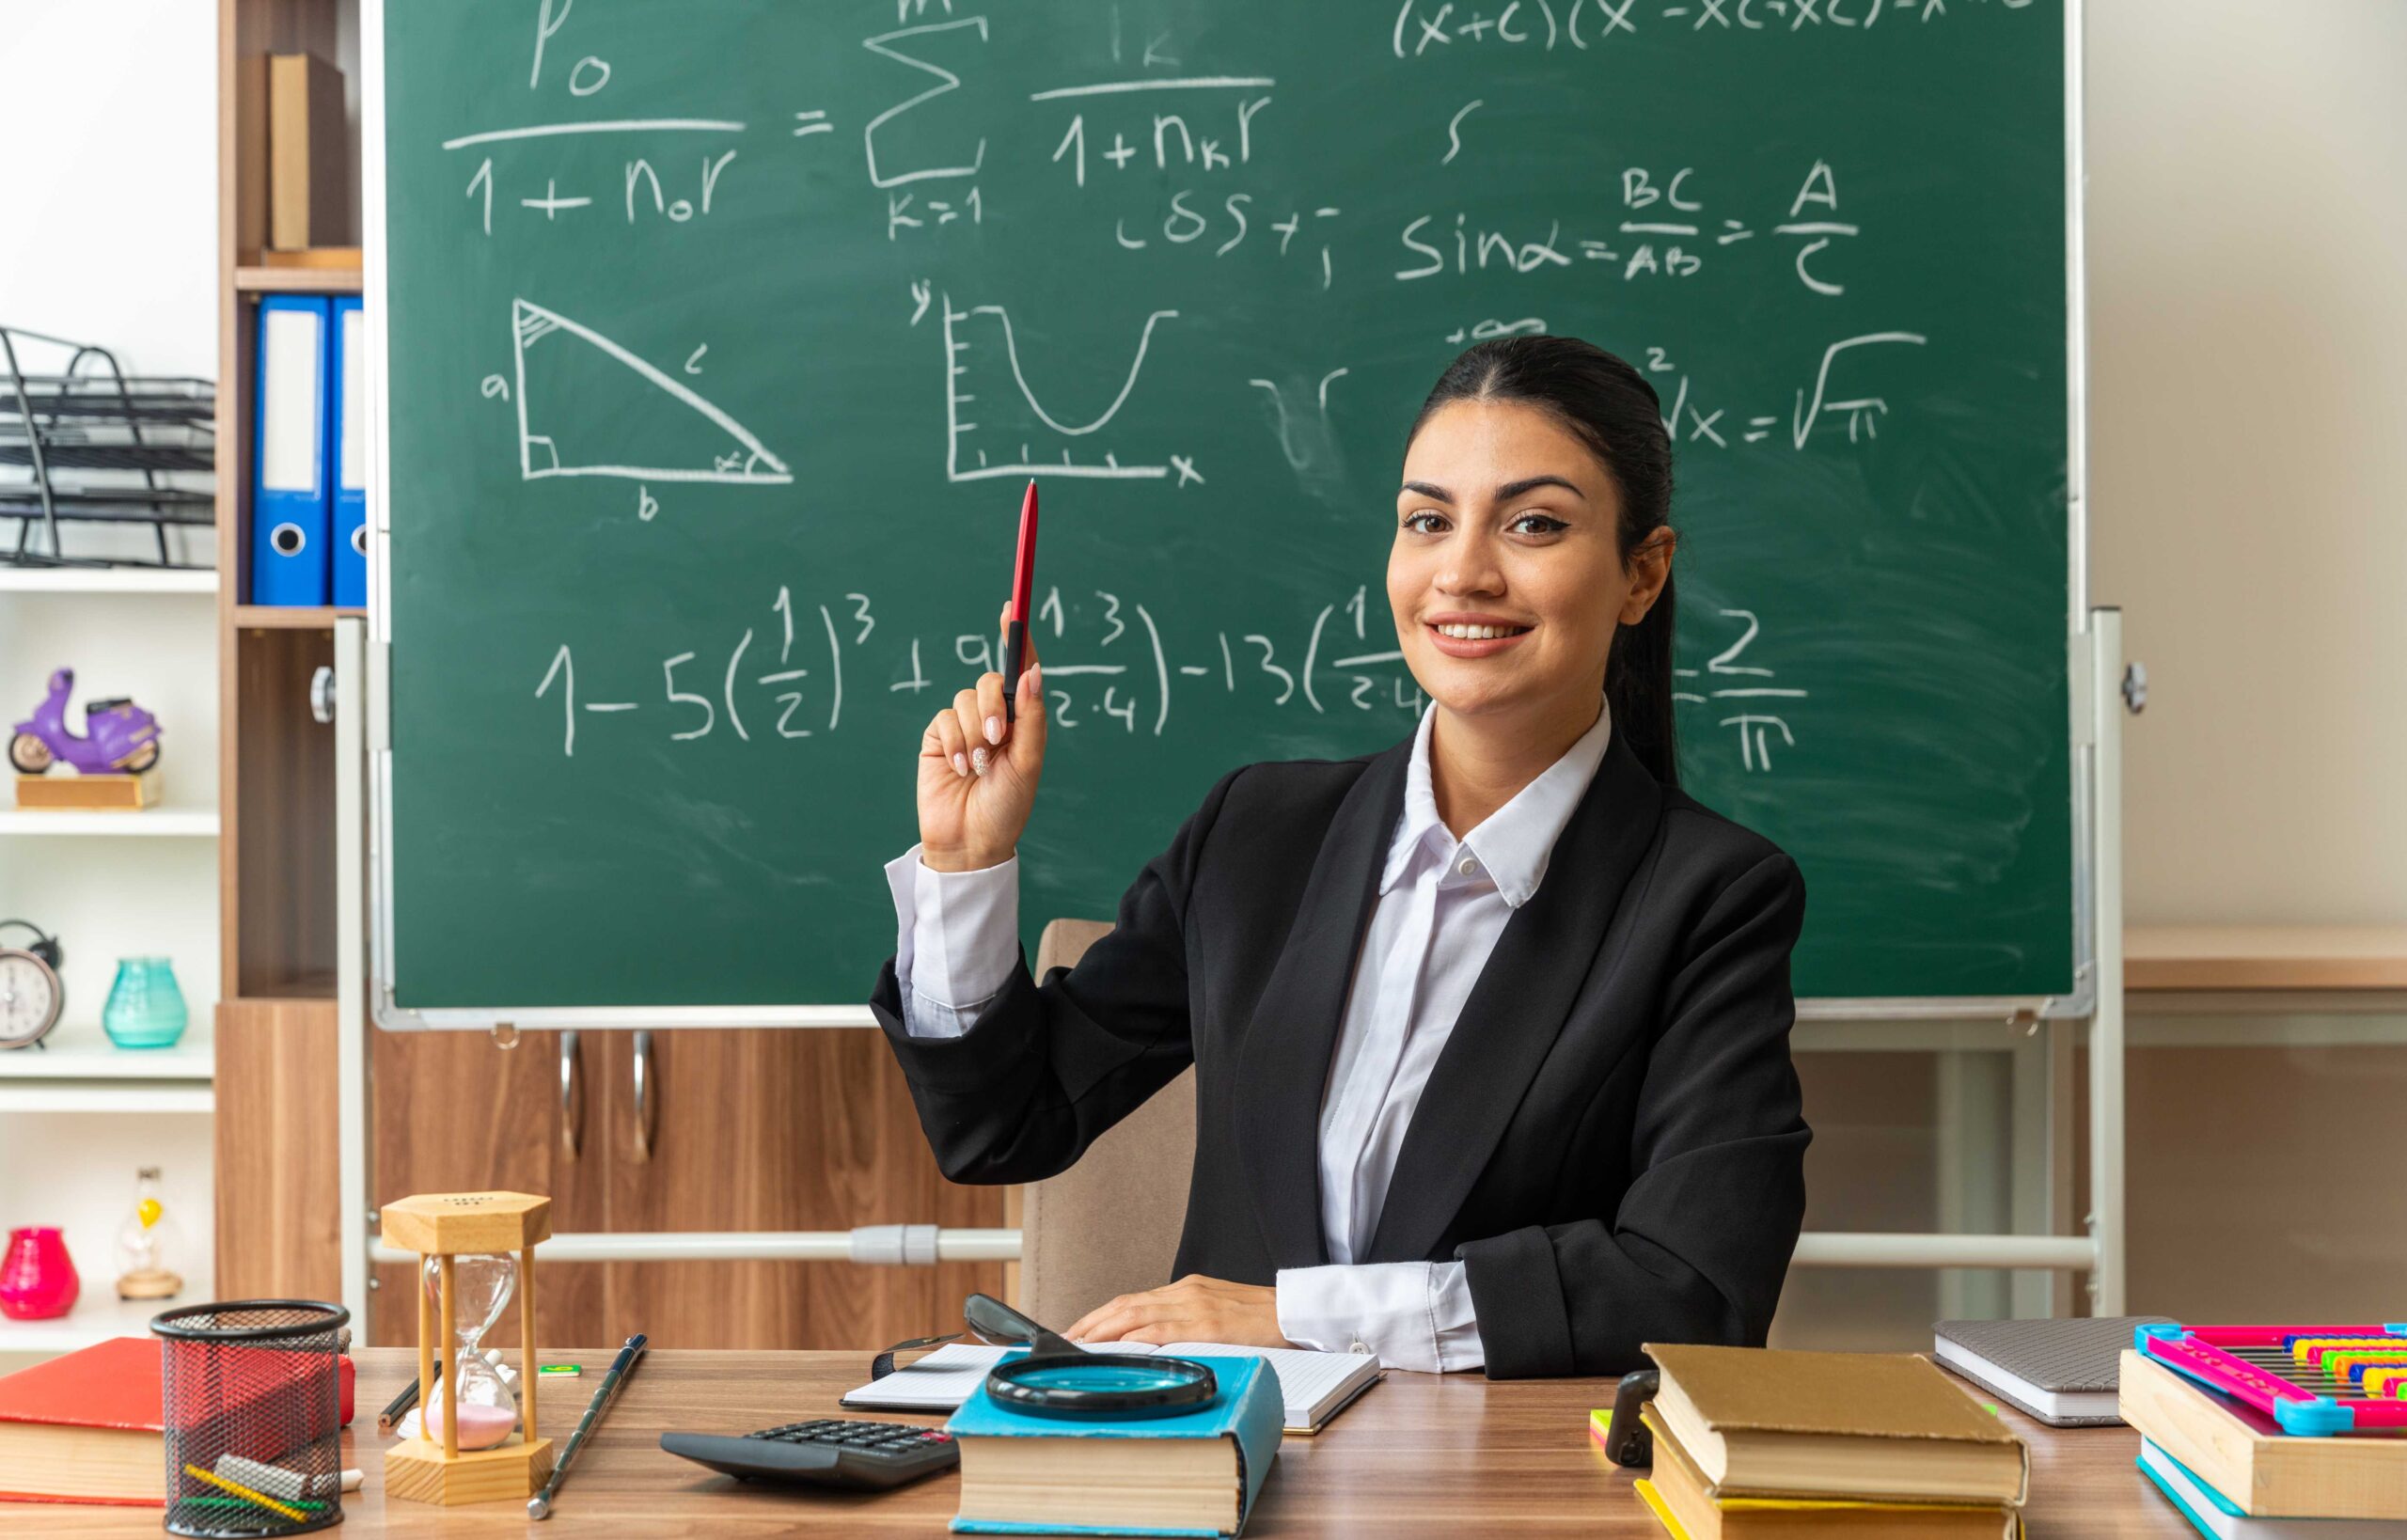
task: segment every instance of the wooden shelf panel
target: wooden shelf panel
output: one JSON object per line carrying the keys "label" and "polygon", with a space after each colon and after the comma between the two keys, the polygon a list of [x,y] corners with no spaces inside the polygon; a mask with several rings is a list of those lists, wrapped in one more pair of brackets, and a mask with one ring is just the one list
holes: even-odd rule
{"label": "wooden shelf panel", "polygon": [[228,1003],[268,1005],[280,1005],[312,1001],[331,1003],[336,996],[336,978],[332,969],[311,969],[278,978],[249,980],[244,995]]}
{"label": "wooden shelf panel", "polygon": [[234,623],[238,629],[316,630],[330,632],[337,618],[365,616],[365,610],[326,606],[291,606],[239,605],[234,607]]}
{"label": "wooden shelf panel", "polygon": [[2126,929],[2125,983],[2127,990],[2407,990],[2407,925],[2396,926],[2138,926]]}
{"label": "wooden shelf panel", "polygon": [[357,294],[363,291],[363,274],[358,268],[346,269],[269,266],[238,266],[234,271],[234,284],[237,293],[289,292]]}

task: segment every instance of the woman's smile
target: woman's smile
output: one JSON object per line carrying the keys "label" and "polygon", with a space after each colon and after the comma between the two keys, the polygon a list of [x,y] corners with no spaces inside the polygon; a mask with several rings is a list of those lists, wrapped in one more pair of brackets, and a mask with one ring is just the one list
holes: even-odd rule
{"label": "woman's smile", "polygon": [[1450,612],[1428,617],[1423,623],[1435,647],[1446,656],[1463,659],[1477,659],[1495,655],[1515,646],[1535,627],[1493,615]]}

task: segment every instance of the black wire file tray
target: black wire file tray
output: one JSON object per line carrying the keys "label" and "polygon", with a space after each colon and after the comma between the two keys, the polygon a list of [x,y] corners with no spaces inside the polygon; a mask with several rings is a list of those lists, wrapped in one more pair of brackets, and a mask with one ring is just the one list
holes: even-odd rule
{"label": "black wire file tray", "polygon": [[[127,377],[109,350],[0,325],[0,467],[24,467],[24,476],[0,468],[0,563],[23,566],[135,566],[149,568],[206,568],[212,562],[181,560],[168,536],[168,526],[209,527],[215,522],[212,484],[178,479],[213,477],[215,390],[208,380],[180,377]],[[137,553],[121,541],[79,555],[67,526],[149,526],[150,549]],[[20,345],[28,342],[68,351],[68,361],[59,373],[26,373]]]}

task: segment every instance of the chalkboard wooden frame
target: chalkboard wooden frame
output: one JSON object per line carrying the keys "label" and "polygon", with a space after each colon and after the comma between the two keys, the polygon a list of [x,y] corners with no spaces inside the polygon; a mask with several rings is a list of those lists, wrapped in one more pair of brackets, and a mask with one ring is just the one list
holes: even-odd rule
{"label": "chalkboard wooden frame", "polygon": [[[370,610],[370,1002],[375,1021],[388,1029],[480,1029],[505,1023],[534,1027],[865,1026],[872,1023],[865,1007],[842,1004],[654,1006],[492,1006],[406,1009],[394,1004],[401,961],[394,936],[391,750],[389,405],[384,386],[388,348],[385,302],[387,255],[384,175],[384,0],[363,0],[363,139],[366,149],[367,293],[372,404],[370,534],[375,555]],[[2085,284],[2083,264],[2081,78],[2082,0],[2063,0],[2065,30],[2066,222],[2069,593],[2067,665],[2076,721],[2069,725],[2073,749],[2074,987],[2064,994],[1805,998],[1800,1001],[1800,1017],[1869,1020],[2089,1016],[2099,1004],[2095,985],[2101,949],[2116,946],[2100,928],[2096,888],[2100,841],[2118,838],[2119,809],[2100,808],[2084,764],[2084,708],[2105,709],[2093,699],[2088,616],[2085,420]]]}

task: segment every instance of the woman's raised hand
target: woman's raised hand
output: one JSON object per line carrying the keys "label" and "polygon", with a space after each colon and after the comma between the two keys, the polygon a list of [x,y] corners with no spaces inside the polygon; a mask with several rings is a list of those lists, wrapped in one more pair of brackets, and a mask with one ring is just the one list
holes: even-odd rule
{"label": "woman's raised hand", "polygon": [[1016,722],[1005,719],[1006,682],[999,673],[987,672],[935,715],[922,736],[918,762],[917,801],[923,864],[938,872],[970,871],[996,865],[1011,857],[1030,813],[1044,761],[1047,722],[1032,628],[1015,705]]}

